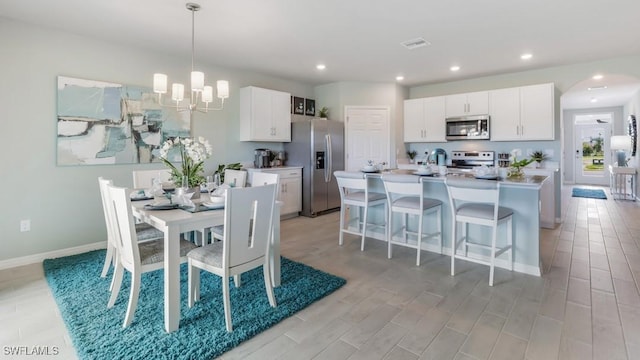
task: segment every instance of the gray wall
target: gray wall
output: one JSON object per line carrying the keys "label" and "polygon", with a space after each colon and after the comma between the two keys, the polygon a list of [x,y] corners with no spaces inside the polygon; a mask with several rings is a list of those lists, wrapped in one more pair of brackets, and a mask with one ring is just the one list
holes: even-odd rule
{"label": "gray wall", "polygon": [[[0,116],[4,129],[0,189],[3,189],[0,222],[1,238],[0,261],[105,241],[106,233],[96,178],[103,176],[122,186],[132,186],[131,170],[161,168],[161,164],[129,165],[73,166],[56,166],[56,82],[59,75],[151,87],[153,72],[166,72],[170,81],[187,81],[190,68],[190,52],[178,58],[61,32],[36,27],[0,18],[0,44],[3,54],[0,58],[0,100]],[[253,149],[263,147],[275,149],[282,146],[278,143],[239,142],[239,87],[251,85],[289,92],[298,96],[313,98],[313,88],[309,85],[244,71],[204,65],[203,69],[210,83],[218,79],[230,80],[230,96],[223,111],[195,114],[192,124],[193,135],[206,137],[213,145],[214,155],[205,164],[206,173],[212,172],[219,163],[253,160]],[[31,232],[19,232],[19,224],[21,219],[31,219]]]}

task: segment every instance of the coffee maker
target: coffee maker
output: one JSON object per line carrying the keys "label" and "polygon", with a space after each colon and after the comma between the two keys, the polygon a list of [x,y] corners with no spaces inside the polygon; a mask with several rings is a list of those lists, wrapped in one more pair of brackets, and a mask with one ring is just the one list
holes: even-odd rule
{"label": "coffee maker", "polygon": [[254,167],[257,168],[268,168],[270,167],[270,163],[271,151],[268,149],[255,149],[254,154]]}

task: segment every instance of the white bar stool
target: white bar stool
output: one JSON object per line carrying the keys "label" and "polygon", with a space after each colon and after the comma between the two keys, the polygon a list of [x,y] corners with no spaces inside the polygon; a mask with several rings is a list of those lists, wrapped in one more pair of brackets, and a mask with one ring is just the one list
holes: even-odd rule
{"label": "white bar stool", "polygon": [[[440,253],[442,253],[442,201],[435,199],[424,197],[424,189],[421,177],[413,175],[389,174],[384,174],[382,178],[385,188],[388,203],[390,208],[388,222],[388,230],[387,234],[388,244],[388,258],[392,258],[392,244],[414,248],[417,250],[416,261],[416,266],[420,265],[421,248],[423,239],[437,238],[440,249]],[[424,234],[423,220],[425,215],[434,214],[436,219],[436,231],[432,233]],[[393,213],[399,213],[403,215],[403,227],[397,232],[393,233]],[[408,215],[414,215],[418,217],[418,232],[408,231],[407,226]],[[408,241],[408,234],[415,234],[416,238],[416,244],[414,245]],[[401,231],[404,242],[394,240],[394,235]]]}
{"label": "white bar stool", "polygon": [[[486,180],[460,179],[446,178],[445,183],[448,191],[453,219],[452,228],[451,276],[455,276],[455,257],[490,266],[489,285],[493,287],[495,258],[507,251],[510,270],[513,271],[513,260],[512,253],[513,239],[512,210],[499,205],[500,184],[496,181]],[[469,241],[468,230],[468,224],[474,224],[492,227],[492,237],[490,246]],[[469,247],[488,249],[490,253],[490,261],[483,260],[466,256]],[[501,248],[496,247],[498,226],[504,222],[507,226],[507,245]],[[464,247],[464,256],[457,254],[457,250],[461,243]],[[462,223],[462,236],[458,238],[458,222]]]}
{"label": "white bar stool", "polygon": [[[339,245],[343,246],[343,234],[347,233],[361,236],[361,251],[364,251],[367,226],[383,227],[387,224],[376,224],[368,223],[368,211],[369,207],[384,205],[385,220],[387,212],[387,202],[385,194],[369,191],[368,181],[364,173],[358,172],[335,171],[334,176],[336,177],[341,199],[340,224]],[[345,229],[345,216],[346,206],[354,206],[358,207],[358,216],[350,219]],[[353,231],[348,228],[352,222],[357,222],[358,231]],[[363,213],[361,217],[360,209]]]}

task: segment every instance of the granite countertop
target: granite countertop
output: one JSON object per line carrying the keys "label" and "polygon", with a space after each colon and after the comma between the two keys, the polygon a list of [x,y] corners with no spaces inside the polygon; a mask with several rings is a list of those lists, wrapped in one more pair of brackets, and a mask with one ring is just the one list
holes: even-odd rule
{"label": "granite countertop", "polygon": [[[503,186],[537,188],[539,189],[548,177],[543,175],[526,175],[521,178],[499,178],[496,180]],[[444,176],[437,174],[430,176],[421,176],[423,181],[444,182],[444,179],[448,177],[463,177],[479,181],[496,181],[495,180],[476,179],[472,172],[456,172],[454,173],[449,173]],[[367,173],[367,177],[380,177],[385,173],[414,175],[415,170],[403,169],[393,169],[389,170],[385,170],[381,172]]]}

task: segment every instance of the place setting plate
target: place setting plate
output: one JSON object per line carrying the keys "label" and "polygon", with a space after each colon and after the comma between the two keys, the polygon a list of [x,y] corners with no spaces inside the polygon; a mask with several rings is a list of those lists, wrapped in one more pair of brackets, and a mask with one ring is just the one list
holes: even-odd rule
{"label": "place setting plate", "polygon": [[412,174],[420,176],[434,176],[436,173],[432,171],[424,172],[417,171],[413,171]]}
{"label": "place setting plate", "polygon": [[499,175],[495,174],[488,174],[486,175],[475,175],[476,180],[477,179],[490,180],[497,180],[499,177]]}
{"label": "place setting plate", "polygon": [[158,203],[156,204],[147,204],[143,207],[148,210],[167,210],[178,209],[180,206],[180,204],[174,203]]}

